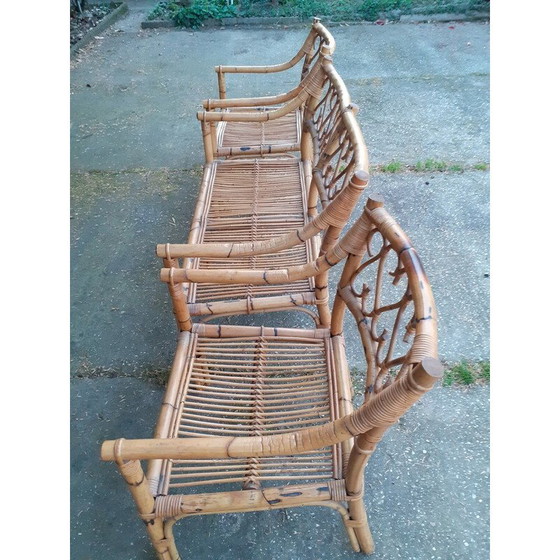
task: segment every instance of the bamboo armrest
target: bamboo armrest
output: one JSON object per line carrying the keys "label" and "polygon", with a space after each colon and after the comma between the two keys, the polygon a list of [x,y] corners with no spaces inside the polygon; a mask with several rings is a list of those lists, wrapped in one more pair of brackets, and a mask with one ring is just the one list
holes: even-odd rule
{"label": "bamboo armrest", "polygon": [[278,455],[293,455],[320,449],[337,444],[375,428],[385,429],[389,427],[443,376],[443,366],[437,359],[428,357],[423,359],[410,373],[371,398],[356,411],[336,420],[319,426],[287,433],[268,436],[234,437],[171,438],[127,440],[123,439],[105,441],[102,445],[100,458],[104,461],[117,461],[165,459],[183,460],[188,459],[211,459],[253,457],[270,457]]}
{"label": "bamboo armrest", "polygon": [[269,106],[283,103],[293,98],[297,95],[297,91],[293,90],[289,92],[273,96],[269,96],[245,98],[215,99],[208,99],[203,102],[204,109],[238,107],[252,107]]}
{"label": "bamboo armrest", "polygon": [[289,110],[278,109],[271,111],[234,112],[218,111],[197,111],[197,120],[205,122],[220,122],[224,121],[247,122],[264,122],[278,118],[285,115]]}
{"label": "bamboo armrest", "polygon": [[330,268],[323,257],[320,263],[315,262],[307,265],[302,265],[281,269],[258,270],[236,269],[210,269],[162,268],[160,272],[160,281],[172,284],[190,282],[195,283],[228,284],[242,284],[263,285],[286,284],[298,280],[309,278]]}
{"label": "bamboo armrest", "polygon": [[[171,284],[187,282],[200,283],[236,284],[244,283],[257,285],[280,284],[309,278],[326,271],[348,255],[359,249],[358,245],[364,232],[369,230],[368,211],[376,205],[372,198],[366,205],[366,209],[340,240],[323,255],[308,263],[280,269],[253,270],[241,269],[201,269],[166,267],[161,269],[160,279]],[[329,206],[325,212],[303,227],[271,240],[253,243],[227,244],[158,245],[156,251],[157,255],[167,260],[183,257],[203,256],[216,258],[245,256],[253,254],[264,254],[285,249],[304,242],[316,234],[329,224],[338,224],[337,211],[353,199],[357,198],[368,183],[369,176],[364,171],[357,171],[345,192],[341,195]]]}
{"label": "bamboo armrest", "polygon": [[236,243],[179,244],[157,244],[156,251],[157,257],[167,259],[202,257],[213,258],[232,258],[252,256],[274,253],[288,249],[304,242],[320,231],[319,227],[309,224],[303,227],[272,239],[254,242]]}
{"label": "bamboo armrest", "polygon": [[[310,95],[319,95],[323,87],[323,71],[322,66],[327,60],[325,57],[320,64],[316,64],[305,78],[294,90],[271,99],[275,100],[271,103],[276,103],[283,102],[282,106],[276,109],[269,111],[239,112],[224,112],[198,111],[197,118],[202,121],[228,121],[263,122],[284,116],[302,105]],[[244,105],[247,100],[243,99],[241,101]]]}
{"label": "bamboo armrest", "polygon": [[274,73],[283,71],[291,68],[296,64],[291,60],[284,63],[272,65],[264,65],[256,66],[258,65],[234,66],[215,66],[214,69],[216,73]]}

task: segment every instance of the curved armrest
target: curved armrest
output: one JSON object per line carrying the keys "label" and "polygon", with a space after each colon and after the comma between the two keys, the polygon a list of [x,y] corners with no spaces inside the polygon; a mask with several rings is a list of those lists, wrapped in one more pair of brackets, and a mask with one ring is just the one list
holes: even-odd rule
{"label": "curved armrest", "polygon": [[[171,284],[190,282],[195,283],[230,284],[239,284],[243,283],[257,285],[281,284],[306,279],[325,272],[350,254],[354,254],[364,245],[368,233],[371,229],[371,218],[368,214],[368,202],[364,211],[343,237],[324,254],[314,260],[303,265],[296,265],[280,269],[257,270],[237,269],[230,268],[216,269],[162,268],[159,276],[162,281]],[[311,231],[323,222],[326,227],[328,223],[324,215],[320,215],[306,226]],[[171,252],[171,246],[164,246],[164,258],[173,258]],[[363,173],[363,185],[355,186],[358,193],[367,183],[367,174]],[[297,235],[297,232],[290,232],[290,236]],[[259,248],[263,250],[264,244]],[[225,251],[221,246],[220,251]],[[170,253],[165,253],[166,248]],[[199,246],[201,252],[203,246]]]}
{"label": "curved armrest", "polygon": [[428,357],[423,359],[410,373],[371,398],[356,411],[339,419],[319,426],[287,433],[269,436],[231,437],[171,438],[167,439],[109,440],[102,443],[101,460],[121,462],[131,460],[174,459],[178,460],[193,459],[212,459],[254,457],[267,457],[300,454],[337,444],[375,428],[385,429],[389,427],[443,376],[444,368],[438,359]]}
{"label": "curved armrest", "polygon": [[256,97],[246,98],[214,99],[208,99],[203,102],[203,106],[207,110],[215,108],[244,107],[254,107],[267,106],[279,104],[286,102],[296,96],[299,90],[296,88],[286,93],[273,96]]}
{"label": "curved armrest", "polygon": [[[347,254],[342,253],[335,256],[328,254],[317,259],[312,263],[304,265],[293,266],[282,269],[255,269],[251,270],[243,269],[196,269],[174,268],[162,268],[160,274],[161,281],[171,284],[186,283],[206,283],[226,285],[231,284],[271,285],[288,283],[309,278],[326,271],[332,266],[344,258]],[[332,261],[327,258],[331,255]]]}
{"label": "curved armrest", "polygon": [[249,65],[243,66],[227,66],[221,65],[213,67],[216,73],[274,73],[283,71],[291,68],[301,59],[301,55],[297,58],[295,57],[289,61],[284,63],[273,65],[263,65],[259,66],[255,65],[253,66]]}
{"label": "curved armrest", "polygon": [[[295,89],[279,97],[287,102],[279,108],[271,111],[259,111],[242,113],[226,112],[220,112],[198,111],[197,118],[202,121],[232,121],[261,122],[281,117],[289,113],[303,104],[310,95],[319,95],[322,90],[324,81],[324,75],[323,64],[328,62],[327,58],[323,57],[316,63],[305,78]],[[220,99],[224,99],[223,94]],[[241,101],[245,103],[246,99]],[[277,98],[274,103],[278,102]]]}

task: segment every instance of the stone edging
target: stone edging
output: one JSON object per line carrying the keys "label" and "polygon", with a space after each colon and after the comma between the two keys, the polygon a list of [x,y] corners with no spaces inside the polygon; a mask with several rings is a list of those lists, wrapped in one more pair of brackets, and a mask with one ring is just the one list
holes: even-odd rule
{"label": "stone edging", "polygon": [[[222,27],[245,26],[287,26],[292,27],[308,25],[307,21],[297,17],[233,17],[228,18],[205,20],[203,26],[209,28]],[[488,20],[490,16],[488,12],[472,12],[470,13],[444,14],[416,14],[402,15],[397,18],[388,20],[398,23],[440,22],[459,21],[473,21]],[[141,29],[170,28],[179,27],[173,21],[167,20],[149,20],[141,22]],[[373,25],[376,23],[364,20],[356,21],[332,21],[327,18],[321,18],[322,22],[329,25],[347,25],[352,24]]]}
{"label": "stone edging", "polygon": [[121,16],[125,14],[128,10],[128,6],[126,2],[123,2],[98,22],[97,26],[96,26],[87,31],[85,35],[78,42],[71,46],[70,51],[71,57],[76,54],[76,52],[94,40],[94,37],[105,30],[117,20]]}

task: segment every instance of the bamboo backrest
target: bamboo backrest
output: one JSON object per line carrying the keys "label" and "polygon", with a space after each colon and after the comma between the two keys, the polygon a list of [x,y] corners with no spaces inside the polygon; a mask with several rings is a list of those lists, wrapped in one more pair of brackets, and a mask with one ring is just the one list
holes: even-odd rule
{"label": "bamboo backrest", "polygon": [[[321,95],[306,106],[304,117],[304,133],[302,137],[302,158],[305,165],[308,159],[312,172],[309,196],[311,216],[319,198],[323,210],[347,187],[355,174],[369,173],[368,153],[362,133],[356,118],[358,107],[352,103],[347,89],[330,58],[326,57],[322,64],[325,78]],[[312,149],[308,148],[309,142]]]}
{"label": "bamboo backrest", "polygon": [[[346,307],[354,317],[361,336],[367,368],[364,403],[356,410],[328,423],[292,432],[266,436],[238,437],[209,437],[106,441],[102,447],[102,459],[120,462],[143,459],[216,459],[230,457],[263,457],[298,454],[343,442],[355,438],[347,463],[346,475],[348,492],[358,494],[361,490],[363,468],[373,450],[387,429],[443,375],[443,369],[437,358],[437,335],[436,312],[430,285],[418,256],[407,236],[383,207],[383,198],[376,197],[369,200],[363,213],[342,239],[315,263],[315,267],[324,270],[345,259],[345,264],[332,310],[333,318],[330,335],[333,340],[342,338],[343,320]],[[259,277],[257,271],[238,271],[248,276],[246,280],[257,283],[280,283],[295,272],[284,269]],[[393,284],[402,284],[401,295],[384,300],[385,277],[391,278]],[[201,325],[205,336],[220,338],[224,333],[218,325]],[[243,336],[252,329],[261,332],[260,327],[229,327]],[[216,282],[215,277],[207,275],[195,281]],[[358,282],[373,274],[373,280],[358,287]],[[344,367],[345,359],[337,359],[337,367]],[[276,329],[266,329],[272,337]],[[207,271],[183,271],[188,274]]]}

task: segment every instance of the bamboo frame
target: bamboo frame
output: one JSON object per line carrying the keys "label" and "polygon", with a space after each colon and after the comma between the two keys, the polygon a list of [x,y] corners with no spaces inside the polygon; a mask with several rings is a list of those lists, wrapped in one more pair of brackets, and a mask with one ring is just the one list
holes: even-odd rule
{"label": "bamboo frame", "polygon": [[[322,505],[339,511],[354,550],[371,554],[374,546],[363,501],[363,474],[368,460],[387,429],[442,377],[443,369],[437,358],[436,312],[430,284],[410,240],[386,210],[379,195],[369,199],[359,220],[311,266],[266,271],[267,282],[288,282],[293,274],[311,274],[345,260],[332,311],[331,327],[313,329],[195,324],[181,335],[153,439],[105,441],[101,448],[101,460],[115,461],[129,486],[159,559],[179,558],[172,531],[177,520],[194,515]],[[364,405],[354,411],[351,402],[351,381],[345,357],[343,319],[346,308],[356,322],[361,337],[367,368]],[[181,280],[216,281],[202,270],[167,268],[161,274],[167,281],[177,273]],[[238,270],[220,274],[222,281],[259,281],[254,271]],[[385,277],[404,288],[405,297],[392,294],[388,302],[384,301]],[[238,487],[191,493],[193,487],[233,483]],[[387,320],[390,327],[379,332],[387,314],[398,316]],[[147,478],[143,476],[140,460],[148,460]],[[175,254],[168,245],[166,258],[172,263]],[[394,341],[404,335],[402,348]],[[273,481],[281,485],[262,486]]]}

